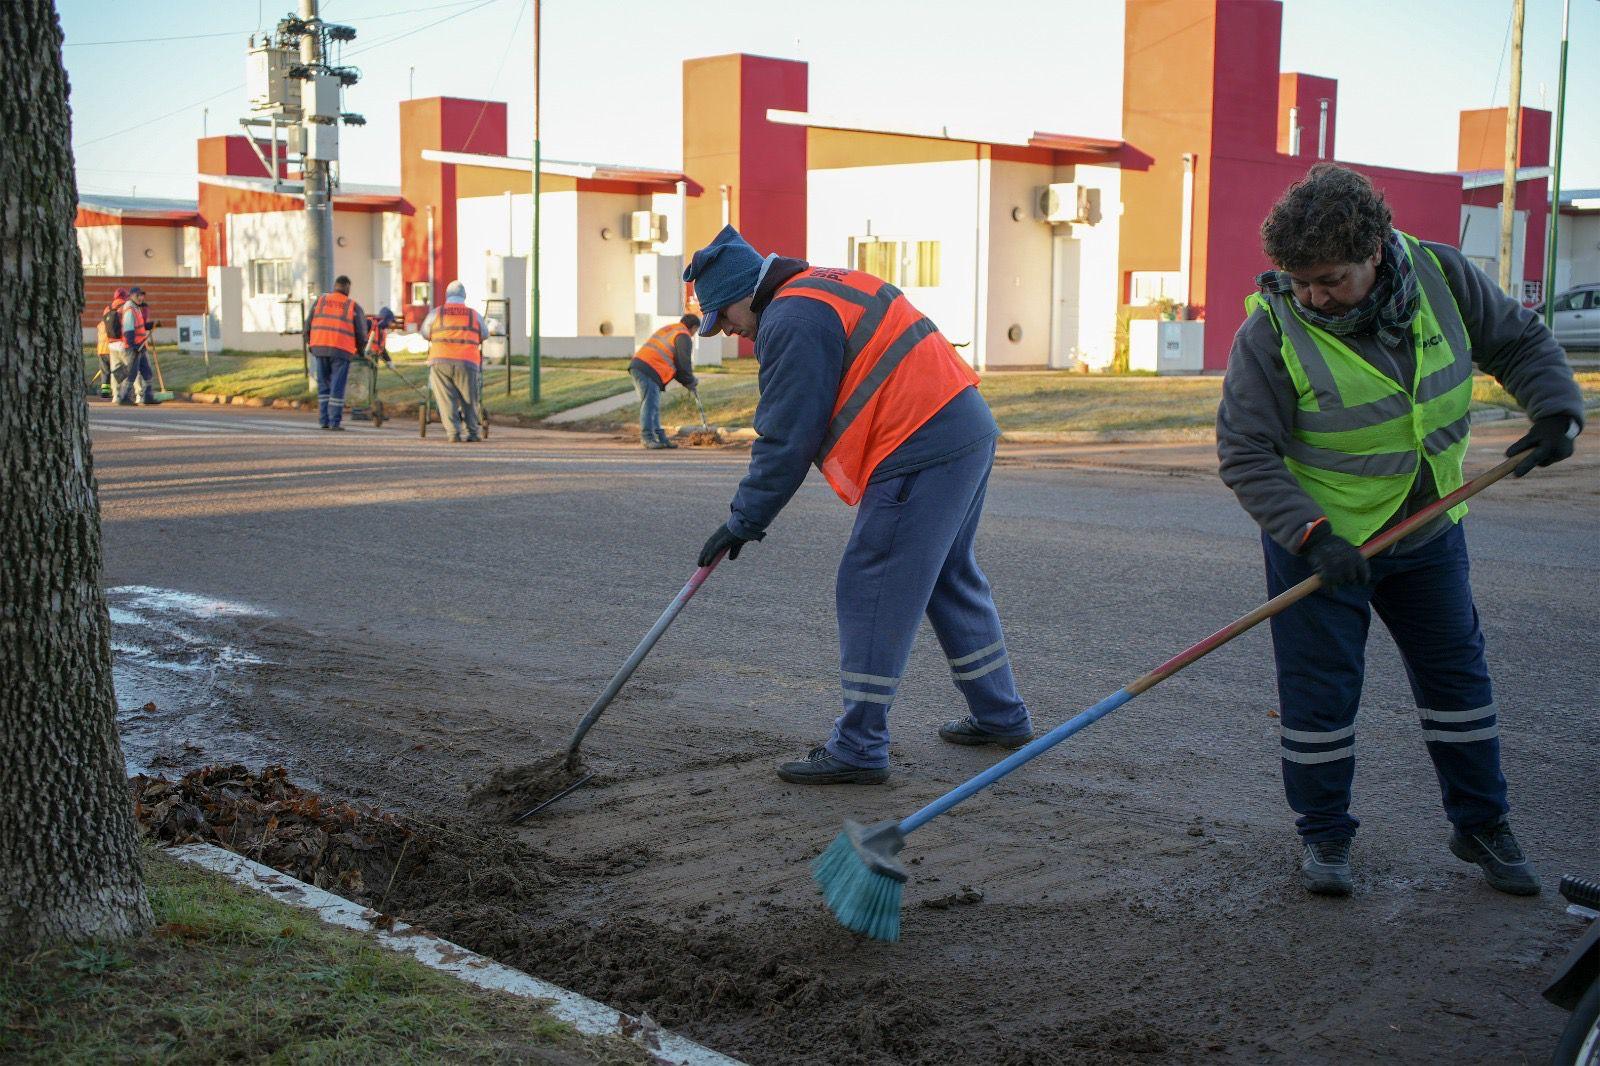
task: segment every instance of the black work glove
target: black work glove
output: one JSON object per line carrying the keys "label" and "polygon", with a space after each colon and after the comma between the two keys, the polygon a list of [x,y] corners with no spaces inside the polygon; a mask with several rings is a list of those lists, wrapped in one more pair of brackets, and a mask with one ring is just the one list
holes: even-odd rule
{"label": "black work glove", "polygon": [[733,533],[724,523],[715,531],[705,543],[698,557],[698,565],[702,567],[711,565],[721,551],[727,549],[727,559],[736,560],[746,540]]}
{"label": "black work glove", "polygon": [[1534,422],[1529,432],[1509,447],[1505,454],[1508,458],[1530,448],[1532,452],[1512,472],[1519,479],[1536,467],[1545,467],[1568,458],[1573,454],[1575,433],[1570,432],[1577,425],[1569,415],[1557,415],[1539,419]]}
{"label": "black work glove", "polygon": [[1329,522],[1323,521],[1314,528],[1303,546],[1301,554],[1321,578],[1324,586],[1331,589],[1351,585],[1364,585],[1370,583],[1371,573],[1368,561],[1354,545],[1333,533]]}

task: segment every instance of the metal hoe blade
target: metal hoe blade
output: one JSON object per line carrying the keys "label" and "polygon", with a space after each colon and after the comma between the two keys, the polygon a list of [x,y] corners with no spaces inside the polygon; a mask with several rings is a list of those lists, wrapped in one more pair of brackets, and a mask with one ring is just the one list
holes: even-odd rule
{"label": "metal hoe blade", "polygon": [[594,772],[591,771],[565,787],[541,803],[513,819],[513,824],[518,824],[564,797],[577,789],[594,777]]}

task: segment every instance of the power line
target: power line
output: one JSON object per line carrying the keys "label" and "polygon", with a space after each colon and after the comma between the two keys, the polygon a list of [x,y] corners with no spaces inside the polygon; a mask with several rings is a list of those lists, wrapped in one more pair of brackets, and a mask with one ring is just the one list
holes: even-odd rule
{"label": "power line", "polygon": [[[368,16],[374,18],[442,10],[452,7],[461,9],[439,19],[375,42],[362,48],[355,49],[348,53],[352,56],[392,43],[492,5],[500,0],[452,0],[451,3],[411,9],[379,16]],[[245,88],[245,83],[238,83],[230,87],[152,118],[141,120],[140,125],[146,127],[184,113],[218,98]],[[90,140],[74,143],[73,152],[124,135],[124,131],[121,130]]]}
{"label": "power line", "polygon": [[[260,23],[254,30],[248,29],[133,39],[122,39],[91,41],[65,41],[63,47],[83,47],[114,46],[141,43],[162,43],[234,36],[246,36],[261,29]],[[396,17],[424,12],[431,12],[463,7],[475,4],[483,5],[484,0],[451,0],[449,2],[401,10],[354,17],[348,20],[353,23]]]}
{"label": "power line", "polygon": [[492,97],[516,39],[516,35],[530,0],[523,0],[519,6],[517,16],[508,35],[507,44],[485,96],[486,97],[468,135],[462,143],[466,146],[470,146]]}

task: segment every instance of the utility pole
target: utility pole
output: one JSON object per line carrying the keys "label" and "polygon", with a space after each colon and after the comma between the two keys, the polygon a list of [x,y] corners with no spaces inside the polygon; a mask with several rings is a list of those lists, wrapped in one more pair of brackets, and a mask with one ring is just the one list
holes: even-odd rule
{"label": "utility pole", "polygon": [[1501,204],[1498,283],[1502,291],[1510,295],[1520,297],[1513,289],[1512,277],[1514,224],[1519,152],[1520,107],[1525,0],[1513,0],[1510,83],[1506,123],[1505,154]]}
{"label": "utility pole", "polygon": [[537,404],[541,397],[541,386],[539,250],[540,231],[541,157],[540,128],[540,56],[541,0],[532,0],[533,12],[533,59],[531,192],[532,198],[532,239],[528,274],[530,307],[529,320],[530,342],[529,367],[529,395],[531,404]]}
{"label": "utility pole", "polygon": [[1552,325],[1555,290],[1561,185],[1561,175],[1565,96],[1570,10],[1570,0],[1565,0],[1564,5],[1556,104],[1555,132],[1553,150],[1553,182],[1551,196],[1546,267],[1543,284],[1543,318],[1547,328]]}
{"label": "utility pole", "polygon": [[[309,150],[304,163],[308,273],[308,297],[314,298],[331,290],[333,277],[332,256],[332,218],[329,162],[325,159],[313,158]],[[319,21],[318,0],[299,0],[299,15],[310,31],[300,37],[301,63],[312,72],[318,71],[325,65]],[[308,144],[317,134],[311,125],[318,117],[308,109],[306,137]]]}

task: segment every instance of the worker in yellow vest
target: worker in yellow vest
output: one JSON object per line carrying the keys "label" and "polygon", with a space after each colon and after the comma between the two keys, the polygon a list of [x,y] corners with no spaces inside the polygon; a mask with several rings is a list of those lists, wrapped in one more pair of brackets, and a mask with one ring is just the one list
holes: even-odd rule
{"label": "worker in yellow vest", "polygon": [[1349,812],[1367,632],[1374,609],[1390,631],[1406,666],[1423,736],[1440,784],[1453,855],[1479,865],[1491,887],[1516,895],[1536,894],[1540,883],[1508,824],[1507,785],[1500,768],[1500,719],[1471,588],[1460,505],[1369,561],[1356,547],[1462,485],[1474,366],[1500,381],[1532,418],[1531,428],[1506,454],[1532,450],[1515,475],[1568,458],[1584,421],[1582,400],[1562,350],[1536,315],[1502,292],[1454,247],[1416,239],[1393,228],[1390,210],[1365,176],[1337,164],[1317,164],[1277,202],[1261,227],[1264,251],[1278,269],[1261,274],[1232,347],[1217,423],[1220,475],[1261,528],[1269,592],[1276,596],[1314,573],[1324,586],[1271,619],[1278,680],[1281,767],[1288,804],[1299,815],[1302,884],[1311,893],[1343,897],[1351,893],[1350,845],[1359,822]]}
{"label": "worker in yellow vest", "polygon": [[315,363],[318,386],[319,423],[323,430],[342,431],[342,420],[350,361],[367,347],[369,326],[362,308],[349,295],[351,283],[347,276],[341,275],[335,279],[334,290],[319,296],[313,305],[304,325],[304,336]]}
{"label": "worker in yellow vest", "polygon": [[630,372],[640,403],[640,420],[641,442],[648,449],[677,448],[663,431],[660,420],[660,396],[672,381],[678,380],[683,387],[692,391],[698,386],[692,367],[692,335],[700,327],[701,317],[692,313],[655,331],[636,353],[630,364]]}

